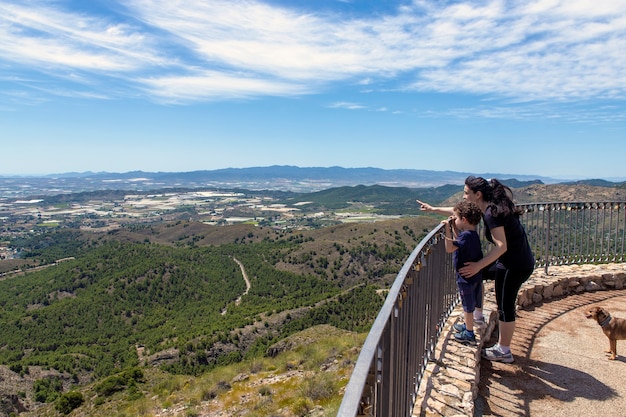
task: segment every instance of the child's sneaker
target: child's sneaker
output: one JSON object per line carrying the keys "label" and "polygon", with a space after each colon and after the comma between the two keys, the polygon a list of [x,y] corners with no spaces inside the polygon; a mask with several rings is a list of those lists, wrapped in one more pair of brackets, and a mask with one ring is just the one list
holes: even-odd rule
{"label": "child's sneaker", "polygon": [[492,361],[502,362],[507,363],[511,363],[515,361],[511,352],[505,353],[501,351],[498,345],[493,346],[482,350],[481,353],[482,358]]}
{"label": "child's sneaker", "polygon": [[454,336],[455,340],[461,343],[468,345],[476,345],[476,339],[474,334],[466,330],[454,334]]}
{"label": "child's sneaker", "polygon": [[474,326],[480,328],[484,328],[486,324],[484,318],[484,317],[480,318],[474,318]]}
{"label": "child's sneaker", "polygon": [[456,323],[453,325],[453,329],[457,332],[462,332],[466,330],[466,326],[465,323]]}

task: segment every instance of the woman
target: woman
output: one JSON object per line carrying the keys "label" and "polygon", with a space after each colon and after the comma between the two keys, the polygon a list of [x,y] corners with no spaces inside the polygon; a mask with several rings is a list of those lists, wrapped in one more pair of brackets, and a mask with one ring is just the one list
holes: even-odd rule
{"label": "woman", "polygon": [[[485,230],[485,236],[494,246],[480,261],[467,263],[458,271],[463,277],[472,276],[495,262],[495,292],[499,318],[499,339],[497,344],[482,351],[482,357],[489,360],[510,363],[514,361],[510,348],[515,328],[515,312],[517,295],[521,286],[530,276],[534,269],[535,261],[524,229],[519,219],[521,212],[513,203],[511,189],[494,179],[488,181],[481,177],[470,176],[465,181],[463,198],[479,206],[483,215]],[[452,214],[452,207],[434,207],[417,200],[423,210],[437,212],[443,214]]]}

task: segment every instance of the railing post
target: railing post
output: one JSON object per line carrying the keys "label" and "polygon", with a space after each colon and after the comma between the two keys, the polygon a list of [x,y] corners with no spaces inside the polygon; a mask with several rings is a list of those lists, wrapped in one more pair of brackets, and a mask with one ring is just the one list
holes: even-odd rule
{"label": "railing post", "polygon": [[544,271],[546,275],[548,274],[548,270],[550,262],[550,252],[549,248],[550,242],[551,218],[551,211],[546,204],[547,218],[546,232],[545,251],[546,260],[545,264]]}

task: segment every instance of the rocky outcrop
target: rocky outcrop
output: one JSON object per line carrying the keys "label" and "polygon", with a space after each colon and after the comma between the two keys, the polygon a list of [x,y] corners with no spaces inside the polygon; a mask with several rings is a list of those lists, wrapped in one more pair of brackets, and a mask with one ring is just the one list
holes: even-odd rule
{"label": "rocky outcrop", "polygon": [[22,400],[18,395],[14,394],[4,396],[0,397],[0,415],[7,415],[5,416],[15,415],[23,412],[28,411]]}
{"label": "rocky outcrop", "polygon": [[0,365],[0,417],[15,415],[29,411],[34,412],[44,404],[34,401],[33,385],[35,381],[45,378],[54,377],[60,379],[63,385],[63,390],[69,390],[72,385],[78,383],[86,383],[90,380],[87,375],[80,375],[78,381],[68,374],[36,366],[31,366],[23,368],[18,374],[5,365]]}

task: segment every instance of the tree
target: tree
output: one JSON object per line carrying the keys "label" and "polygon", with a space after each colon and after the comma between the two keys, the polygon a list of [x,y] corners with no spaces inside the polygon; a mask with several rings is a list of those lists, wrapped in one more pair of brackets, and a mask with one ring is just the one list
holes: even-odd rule
{"label": "tree", "polygon": [[70,392],[63,394],[58,401],[56,405],[56,409],[60,412],[67,415],[72,411],[82,405],[84,401],[84,397],[80,392],[74,391],[70,391]]}

